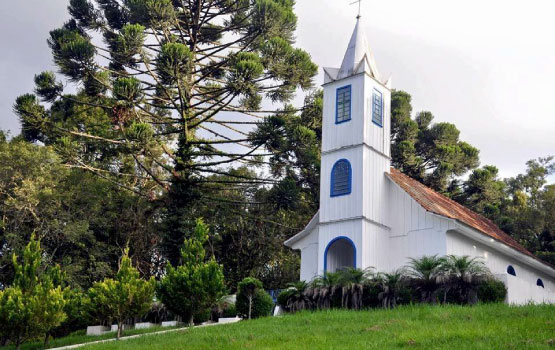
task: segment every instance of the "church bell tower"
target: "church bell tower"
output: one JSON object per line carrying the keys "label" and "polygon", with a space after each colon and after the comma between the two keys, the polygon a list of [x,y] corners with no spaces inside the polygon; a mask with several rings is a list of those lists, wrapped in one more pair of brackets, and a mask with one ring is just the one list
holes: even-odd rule
{"label": "church bell tower", "polygon": [[391,80],[385,81],[381,78],[365,35],[362,20],[359,16],[342,63],[340,68],[325,68],[323,123],[319,226],[319,260],[318,269],[320,273],[346,267],[365,268],[369,266],[380,268],[386,259],[380,258],[384,246],[388,241],[387,205],[388,206],[386,173],[390,172],[390,114]]}

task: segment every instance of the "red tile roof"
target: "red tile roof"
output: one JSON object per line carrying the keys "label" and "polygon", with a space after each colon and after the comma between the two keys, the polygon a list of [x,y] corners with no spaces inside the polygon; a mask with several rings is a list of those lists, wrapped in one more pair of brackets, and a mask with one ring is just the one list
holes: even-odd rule
{"label": "red tile roof", "polygon": [[535,256],[502,230],[490,220],[427,187],[419,182],[402,173],[398,169],[391,168],[391,173],[387,175],[426,210],[433,213],[459,221],[527,255],[537,259]]}

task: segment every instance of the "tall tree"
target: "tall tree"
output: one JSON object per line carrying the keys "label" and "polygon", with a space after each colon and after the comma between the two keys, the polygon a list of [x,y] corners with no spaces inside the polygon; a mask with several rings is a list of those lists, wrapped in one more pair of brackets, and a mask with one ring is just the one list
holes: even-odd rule
{"label": "tall tree", "polygon": [[554,192],[553,185],[546,185],[549,177],[555,173],[555,162],[553,156],[527,161],[527,172],[505,180],[507,191],[507,195],[496,221],[502,229],[510,234],[529,250],[538,256],[553,264],[555,263],[555,227],[553,219],[555,215]]}
{"label": "tall tree", "polygon": [[450,188],[450,192],[453,198],[472,210],[482,214],[491,219],[495,219],[499,216],[502,205],[506,197],[505,188],[505,182],[498,177],[498,169],[494,166],[487,165],[481,168],[474,169],[468,178],[462,184],[462,189],[459,193],[456,181],[451,183]]}
{"label": "tall tree", "polygon": [[392,143],[392,164],[406,174],[434,189],[441,192],[446,192],[451,181],[477,167],[479,163],[479,153],[478,149],[459,139],[460,132],[453,123],[440,123],[432,124],[434,117],[431,112],[419,112],[413,120],[412,115],[411,97],[408,93],[401,91],[393,91],[392,96],[391,115],[392,125],[391,129]]}
{"label": "tall tree", "polygon": [[[308,89],[317,70],[307,53],[292,46],[296,22],[293,0],[202,0],[198,1],[144,0],[70,0],[69,10],[72,19],[61,28],[52,31],[48,42],[59,70],[68,80],[77,84],[77,94],[66,94],[54,74],[46,72],[36,76],[36,95],[24,95],[17,99],[15,109],[21,117],[25,138],[59,146],[66,162],[104,176],[133,177],[137,182],[118,181],[122,186],[154,198],[166,193],[166,220],[170,250],[165,253],[172,263],[179,260],[179,245],[191,225],[186,208],[198,200],[214,201],[214,193],[210,191],[210,174],[229,173],[225,166],[237,163],[255,164],[260,156],[266,154],[244,127],[253,125],[269,112],[276,112],[275,106],[291,99],[297,88]],[[260,175],[256,178],[265,183],[274,183],[275,179]],[[36,96],[51,105],[42,105]]]}
{"label": "tall tree", "polygon": [[143,275],[149,276],[157,271],[159,265],[153,257],[157,256],[154,246],[160,240],[156,228],[156,216],[151,202],[129,191],[122,191],[111,181],[96,176],[82,169],[68,168],[51,147],[31,144],[17,137],[0,145],[0,284],[10,284],[15,273],[9,257],[15,252],[22,251],[34,231],[38,233],[41,239],[44,257],[48,264],[60,264],[66,275],[70,285],[88,288],[96,281],[115,275],[118,268],[117,262],[122,248],[129,242],[133,259],[137,264]]}

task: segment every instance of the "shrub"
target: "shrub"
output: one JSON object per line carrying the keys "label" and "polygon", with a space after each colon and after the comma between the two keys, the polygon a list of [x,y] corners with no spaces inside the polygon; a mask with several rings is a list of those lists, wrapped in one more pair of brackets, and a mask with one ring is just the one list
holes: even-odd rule
{"label": "shrub", "polygon": [[503,282],[492,278],[485,281],[478,287],[478,301],[485,303],[492,303],[503,302],[507,294],[507,289]]}
{"label": "shrub", "polygon": [[64,309],[66,302],[61,286],[55,286],[55,282],[61,274],[59,267],[52,268],[42,271],[42,250],[40,246],[40,240],[35,239],[34,233],[24,251],[21,264],[14,253],[12,260],[15,272],[13,285],[0,291],[0,340],[10,340],[16,349],[20,349],[21,343],[27,340],[44,336],[57,327],[67,318]]}
{"label": "shrub", "polygon": [[362,306],[365,308],[374,308],[381,307],[382,303],[380,299],[379,300],[379,295],[381,291],[378,287],[372,284],[366,284],[364,286],[362,300]]}
{"label": "shrub", "polygon": [[290,297],[294,294],[294,290],[291,288],[287,288],[289,289],[286,289],[281,292],[280,293],[277,298],[277,303],[284,308],[288,307],[287,306],[287,303]]}
{"label": "shrub", "polygon": [[205,260],[206,252],[203,245],[208,241],[208,226],[199,218],[196,223],[196,227],[190,239],[185,239],[181,252],[183,264],[174,268],[169,262],[166,268],[166,274],[159,283],[157,292],[160,299],[169,310],[182,317],[189,325],[193,325],[196,316],[202,315],[214,305],[224,295],[225,287],[222,266],[218,264],[213,256],[209,259]]}
{"label": "shrub", "polygon": [[132,266],[131,260],[129,257],[129,249],[125,249],[124,254],[120,263],[120,268],[115,279],[105,279],[104,281],[95,283],[89,290],[89,303],[88,308],[92,313],[109,320],[117,322],[117,340],[121,337],[124,323],[127,319],[144,316],[149,310],[153,300],[155,289],[155,282],[154,277],[147,281],[140,278],[138,270]]}
{"label": "shrub", "polygon": [[237,316],[237,312],[235,304],[230,304],[223,310],[221,318],[222,317],[225,318],[233,318]]}
{"label": "shrub", "polygon": [[236,301],[236,309],[238,314],[243,317],[250,318],[255,318],[269,316],[272,310],[274,304],[270,295],[263,290],[261,281],[248,277],[239,283]]}

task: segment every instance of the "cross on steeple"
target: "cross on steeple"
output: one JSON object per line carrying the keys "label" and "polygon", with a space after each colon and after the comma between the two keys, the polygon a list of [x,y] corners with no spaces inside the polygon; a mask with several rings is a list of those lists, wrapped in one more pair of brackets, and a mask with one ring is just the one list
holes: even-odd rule
{"label": "cross on steeple", "polygon": [[357,3],[358,3],[358,14],[356,18],[357,18],[357,19],[361,17],[361,4],[362,0],[357,0],[353,2],[349,5],[353,5]]}

